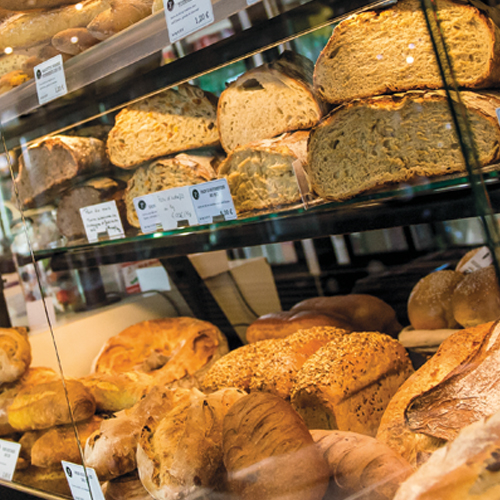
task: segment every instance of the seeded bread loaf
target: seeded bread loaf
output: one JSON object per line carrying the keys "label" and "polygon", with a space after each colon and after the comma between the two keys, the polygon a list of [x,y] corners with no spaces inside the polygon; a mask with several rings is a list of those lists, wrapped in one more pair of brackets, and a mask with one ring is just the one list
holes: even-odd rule
{"label": "seeded bread loaf", "polygon": [[152,162],[151,164],[138,168],[128,182],[125,194],[125,200],[128,222],[135,227],[140,227],[139,221],[137,215],[133,202],[134,198],[148,194],[172,188],[196,184],[209,181],[216,177],[215,171],[212,166],[213,157],[196,155],[179,154],[174,158],[162,158]]}
{"label": "seeded bread loaf", "polygon": [[294,203],[300,201],[301,195],[293,164],[297,162],[295,168],[301,169],[307,159],[307,142],[309,133],[305,131],[299,131],[292,134],[286,134],[276,138],[263,140],[235,148],[221,165],[218,171],[218,175],[227,179],[236,210],[242,212],[261,209]]}
{"label": "seeded bread loaf", "polygon": [[[337,108],[310,134],[307,168],[313,190],[322,197],[334,200],[344,200],[366,191],[392,183],[405,182],[417,176],[433,176],[465,171],[465,166],[444,91],[414,91],[405,93],[353,101]],[[500,130],[495,110],[500,104],[498,96],[463,91],[460,95],[466,107],[477,146],[480,165],[487,165],[500,159]]]}
{"label": "seeded bread loaf", "polygon": [[[443,86],[435,54],[421,5],[418,0],[402,0],[387,10],[365,12],[344,21],[335,28],[331,38],[319,57],[315,67],[314,82],[319,95],[329,102],[337,104],[358,98],[417,89],[437,89]],[[470,4],[443,0],[438,0],[436,4],[441,27],[458,85],[469,88],[486,88],[499,85],[500,77],[500,30],[492,21]]]}
{"label": "seeded bread loaf", "polygon": [[316,99],[312,86],[313,63],[303,56],[287,51],[276,61],[259,67],[246,72],[224,90],[219,99],[217,117],[221,144],[228,153],[239,146],[274,137],[285,132],[310,128],[320,120],[325,109],[322,103]]}
{"label": "seeded bread loaf", "polygon": [[120,111],[116,118],[115,125],[108,135],[107,147],[110,159],[114,165],[124,168],[132,168],[141,163],[159,157],[191,149],[218,144],[218,133],[216,123],[216,98],[193,85],[184,84],[175,89],[169,89],[154,96],[140,101]]}

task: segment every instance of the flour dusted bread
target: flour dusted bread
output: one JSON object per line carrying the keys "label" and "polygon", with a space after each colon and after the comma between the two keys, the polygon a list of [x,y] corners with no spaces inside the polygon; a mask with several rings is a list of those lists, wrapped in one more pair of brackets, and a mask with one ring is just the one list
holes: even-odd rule
{"label": "flour dusted bread", "polygon": [[326,429],[351,431],[374,436],[377,431],[382,416],[393,395],[413,371],[408,355],[400,343],[386,335],[375,332],[354,332],[327,344],[310,357],[298,372],[291,393],[291,401],[293,406],[301,415],[310,429]]}
{"label": "flour dusted bread", "polygon": [[[403,0],[386,10],[365,12],[344,21],[335,28],[331,37],[316,63],[314,78],[315,88],[324,99],[332,103],[341,103],[357,98],[416,89],[434,89],[442,87],[442,80],[426,22],[418,0]],[[441,27],[458,85],[469,88],[485,88],[498,85],[500,74],[500,31],[493,21],[470,4],[441,0],[436,3]]]}
{"label": "flour dusted bread", "polygon": [[[392,183],[405,182],[417,176],[431,177],[456,172],[465,172],[465,166],[444,91],[413,91],[406,93],[355,100],[337,108],[311,132],[309,144],[307,169],[313,190],[322,197],[334,200],[344,200],[364,192]],[[466,108],[476,142],[479,162],[484,166],[499,160],[500,131],[494,110],[500,105],[498,96],[463,91],[460,95]]]}
{"label": "flour dusted bread", "polygon": [[311,436],[303,421],[287,402],[276,396],[265,393],[252,393],[236,402],[231,408],[224,419],[223,438],[224,464],[228,472],[228,485],[231,494],[243,500],[253,500],[259,498],[287,500],[321,500],[326,491],[329,474],[328,467],[319,449],[315,447]]}
{"label": "flour dusted bread", "polygon": [[125,108],[117,115],[115,125],[108,136],[107,147],[110,159],[114,165],[124,168],[132,168],[145,161],[183,151],[218,144],[218,134],[216,122],[216,114],[215,97],[192,85],[184,84],[175,89],[169,89],[154,96],[140,101]]}
{"label": "flour dusted bread", "polygon": [[312,78],[313,64],[307,58],[286,50],[276,61],[248,71],[231,84],[222,93],[219,100],[217,116],[221,144],[228,153],[236,148],[253,142],[271,138],[286,132],[310,128],[320,120],[323,114],[324,108],[312,90]]}
{"label": "flour dusted bread", "polygon": [[18,328],[0,328],[0,385],[18,380],[26,371],[31,363],[31,346],[29,342],[26,329]]}
{"label": "flour dusted bread", "polygon": [[302,169],[302,165],[307,161],[307,142],[309,133],[305,131],[299,131],[292,134],[286,134],[274,139],[268,139],[238,147],[232,151],[221,165],[218,171],[219,176],[227,179],[236,210],[242,212],[267,208],[299,202],[301,195],[293,164],[297,162],[296,169]]}
{"label": "flour dusted bread", "polygon": [[182,153],[172,158],[162,158],[142,167],[138,168],[128,182],[125,194],[125,199],[127,214],[127,218],[130,224],[135,227],[140,227],[139,220],[133,202],[134,198],[148,194],[172,188],[197,184],[215,179],[216,174],[212,164],[214,156],[190,155]]}

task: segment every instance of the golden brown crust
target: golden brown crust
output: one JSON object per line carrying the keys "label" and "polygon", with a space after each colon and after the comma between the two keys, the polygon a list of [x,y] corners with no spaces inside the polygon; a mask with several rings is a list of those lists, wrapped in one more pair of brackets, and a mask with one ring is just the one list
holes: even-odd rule
{"label": "golden brown crust", "polygon": [[20,330],[13,328],[0,328],[0,385],[18,380],[26,371],[31,363],[31,348],[26,331]]}

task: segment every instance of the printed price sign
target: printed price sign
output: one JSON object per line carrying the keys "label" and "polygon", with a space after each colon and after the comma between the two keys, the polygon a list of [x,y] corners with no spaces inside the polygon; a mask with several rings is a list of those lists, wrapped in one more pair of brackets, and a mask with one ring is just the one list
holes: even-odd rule
{"label": "printed price sign", "polygon": [[12,442],[4,440],[0,440],[0,479],[11,481],[13,477],[19,454],[21,447],[19,443]]}
{"label": "printed price sign", "polygon": [[95,471],[91,468],[86,468],[86,475],[83,466],[64,461],[61,461],[62,466],[64,471],[74,500],[105,500]]}
{"label": "printed price sign", "polygon": [[124,238],[125,236],[123,227],[115,200],[110,201],[86,207],[80,209],[80,213],[89,243],[106,240]]}
{"label": "printed price sign", "polygon": [[62,57],[60,54],[34,67],[34,73],[39,104],[42,105],[59,97],[67,94],[67,90]]}
{"label": "printed price sign", "polygon": [[211,0],[164,0],[165,13],[170,42],[173,43],[213,23],[214,17]]}
{"label": "printed price sign", "polygon": [[160,221],[164,230],[168,230],[195,225],[198,223],[195,210],[190,198],[189,187],[184,187],[174,188],[156,193],[156,204]]}
{"label": "printed price sign", "polygon": [[144,196],[134,198],[133,201],[135,209],[140,225],[141,229],[144,234],[152,233],[156,231],[162,231],[162,226],[161,221],[158,215],[156,193],[152,193]]}
{"label": "printed price sign", "polygon": [[191,197],[196,213],[199,224],[205,224],[227,220],[233,220],[238,218],[230,192],[228,184],[226,179],[221,179],[212,181],[189,187]]}

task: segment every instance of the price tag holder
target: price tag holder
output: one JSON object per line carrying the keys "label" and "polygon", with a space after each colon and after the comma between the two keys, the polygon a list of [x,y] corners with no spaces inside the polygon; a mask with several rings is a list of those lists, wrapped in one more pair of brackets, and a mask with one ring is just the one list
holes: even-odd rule
{"label": "price tag holder", "polygon": [[19,443],[12,442],[0,439],[0,478],[5,480],[12,481],[17,462],[21,447]]}
{"label": "price tag holder", "polygon": [[34,73],[39,104],[42,105],[66,94],[67,94],[67,89],[62,57],[60,54],[34,67]]}
{"label": "price tag holder", "polygon": [[189,187],[185,187],[173,188],[156,193],[156,204],[159,218],[161,222],[163,230],[168,230],[195,225],[198,223],[195,210],[190,198]]}
{"label": "price tag holder", "polygon": [[224,178],[188,187],[189,188],[191,199],[194,206],[199,224],[206,224],[228,220],[233,220],[238,219],[227,181],[228,180]]}
{"label": "price tag holder", "polygon": [[213,23],[215,18],[214,17],[211,0],[163,0],[165,9],[164,8],[169,35],[170,43],[174,43],[199,30]]}
{"label": "price tag holder", "polygon": [[136,213],[140,223],[141,231],[145,234],[147,234],[162,230],[162,224],[158,214],[156,193],[152,193],[144,196],[134,198],[133,201]]}
{"label": "price tag holder", "polygon": [[86,207],[80,209],[80,214],[83,222],[87,237],[89,243],[124,238],[125,235],[120,215],[117,208],[116,200],[102,203]]}
{"label": "price tag holder", "polygon": [[87,476],[82,465],[74,464],[70,462],[61,461],[62,466],[64,471],[74,500],[105,500],[104,496],[94,469],[86,467]]}

